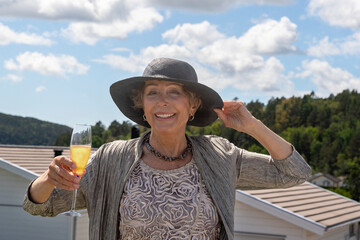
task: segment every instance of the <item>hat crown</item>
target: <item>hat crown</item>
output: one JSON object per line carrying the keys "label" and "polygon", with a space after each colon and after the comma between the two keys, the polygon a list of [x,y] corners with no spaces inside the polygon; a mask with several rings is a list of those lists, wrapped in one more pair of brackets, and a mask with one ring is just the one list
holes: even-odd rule
{"label": "hat crown", "polygon": [[183,61],[167,58],[157,58],[150,62],[145,69],[143,73],[143,77],[157,77],[161,79],[170,79],[175,82],[177,79],[197,83],[198,81],[197,75],[195,69],[189,64]]}

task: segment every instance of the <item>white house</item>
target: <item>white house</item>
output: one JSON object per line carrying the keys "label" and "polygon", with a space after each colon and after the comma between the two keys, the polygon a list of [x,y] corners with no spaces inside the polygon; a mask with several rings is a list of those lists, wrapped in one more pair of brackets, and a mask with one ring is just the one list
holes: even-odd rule
{"label": "white house", "polygon": [[[309,183],[305,183],[298,186],[286,189],[277,189],[242,191],[238,189],[236,193],[235,216],[235,239],[248,240],[284,239],[289,240],[359,240],[360,203],[341,196]],[[22,210],[22,203],[25,191],[31,181],[46,170],[54,155],[61,154],[69,156],[69,148],[64,147],[19,146],[0,145],[0,240],[32,239],[63,239],[69,240],[88,239],[88,218],[85,211],[85,216],[80,218],[74,218],[63,216],[48,218],[33,216]]]}
{"label": "white house", "polygon": [[337,178],[329,174],[319,173],[315,173],[308,181],[316,185],[324,187],[339,187],[343,186],[343,179],[341,178]]}
{"label": "white house", "polygon": [[33,216],[29,214],[22,209],[22,203],[24,198],[24,194],[30,182],[40,174],[46,170],[53,157],[55,152],[58,154],[63,150],[63,154],[69,156],[69,148],[57,147],[18,146],[0,145],[0,240],[34,239],[39,240],[73,240],[88,239],[88,218],[85,210],[83,217],[74,217],[60,216],[52,218],[48,217]]}
{"label": "white house", "polygon": [[356,240],[360,239],[360,230],[359,226],[360,218],[360,203],[339,195],[307,182],[306,183],[287,189],[279,189],[257,190],[245,191],[237,190],[236,194],[235,217],[235,231],[236,239],[249,240],[281,239],[300,240]]}

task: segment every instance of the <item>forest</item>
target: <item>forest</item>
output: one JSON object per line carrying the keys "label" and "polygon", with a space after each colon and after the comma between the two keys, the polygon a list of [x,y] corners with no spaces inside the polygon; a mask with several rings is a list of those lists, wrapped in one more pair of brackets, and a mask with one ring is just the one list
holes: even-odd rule
{"label": "forest", "polygon": [[36,118],[15,116],[2,113],[0,113],[0,144],[28,145],[41,145],[46,146],[53,145],[59,134],[63,133],[67,133],[72,130],[71,128],[66,126],[36,119]]}
{"label": "forest", "polygon": [[[315,172],[327,173],[337,177],[344,176],[347,189],[334,190],[349,196],[358,201],[360,196],[360,94],[356,91],[345,90],[337,95],[331,95],[327,98],[318,98],[313,92],[302,97],[280,98],[271,98],[266,105],[258,101],[252,101],[245,104],[249,111],[271,129],[290,142],[306,160]],[[204,128],[187,126],[187,135],[199,135],[212,134],[226,138],[237,146],[255,152],[268,153],[254,138],[247,135],[225,127],[219,119],[212,124]],[[114,120],[107,129],[99,120],[93,128],[93,147],[99,147],[104,143],[118,139],[129,139],[131,135],[131,129],[135,125],[127,121],[120,123]],[[68,145],[70,133],[66,133],[59,136],[56,142],[57,145]],[[141,134],[149,130],[140,126],[135,126],[139,128]]]}

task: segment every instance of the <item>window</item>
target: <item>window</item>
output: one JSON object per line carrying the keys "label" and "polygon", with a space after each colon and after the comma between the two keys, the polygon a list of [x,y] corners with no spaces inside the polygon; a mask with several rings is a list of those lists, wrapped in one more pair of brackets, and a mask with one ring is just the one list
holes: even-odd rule
{"label": "window", "polygon": [[355,236],[355,224],[351,224],[349,227],[349,237]]}
{"label": "window", "polygon": [[330,181],[326,180],[323,181],[323,186],[328,187],[330,186]]}

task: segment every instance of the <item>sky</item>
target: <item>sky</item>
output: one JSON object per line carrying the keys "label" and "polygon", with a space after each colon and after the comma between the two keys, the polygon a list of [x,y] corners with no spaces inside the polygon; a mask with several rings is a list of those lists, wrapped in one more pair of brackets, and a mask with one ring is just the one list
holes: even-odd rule
{"label": "sky", "polygon": [[352,0],[186,0],[0,0],[0,113],[35,118],[72,127],[76,123],[94,124],[100,120],[107,127],[114,120],[121,122],[127,120],[112,101],[109,92],[110,85],[119,80],[134,76],[140,76],[148,63],[154,58],[168,57],[188,61],[196,70],[200,82],[216,90],[224,100],[238,99],[246,103],[257,100],[266,104],[271,97],[303,96],[314,91],[317,97],[327,97],[341,92],[345,89],[360,91],[360,0]]}

